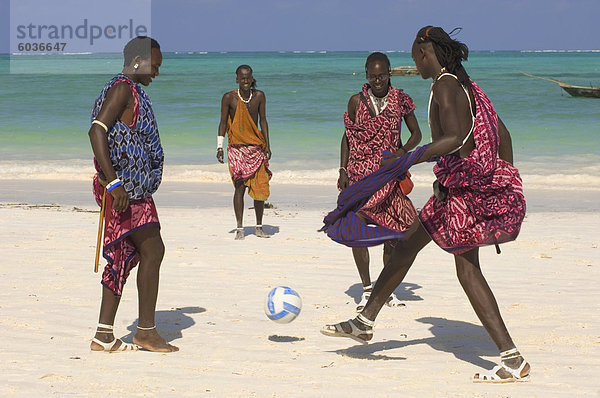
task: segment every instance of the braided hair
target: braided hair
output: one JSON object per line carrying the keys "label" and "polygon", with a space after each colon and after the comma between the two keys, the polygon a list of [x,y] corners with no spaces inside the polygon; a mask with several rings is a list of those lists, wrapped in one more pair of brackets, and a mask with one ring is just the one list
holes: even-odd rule
{"label": "braided hair", "polygon": [[[236,70],[236,75],[238,75],[241,70],[248,70],[252,73],[253,71],[251,67],[248,65],[244,64],[239,66],[238,67]],[[255,89],[256,87],[256,81],[253,77],[253,80],[251,84],[251,89]]]}
{"label": "braided hair", "polygon": [[440,27],[426,26],[419,30],[416,40],[419,43],[431,42],[438,61],[448,72],[456,75],[460,83],[467,87],[471,87],[470,78],[461,62],[467,60],[469,51],[467,45],[454,39]]}
{"label": "braided hair", "polygon": [[[369,64],[376,62],[382,62],[386,64],[389,72],[391,71],[391,65],[389,59],[386,54],[379,52],[372,52],[367,58],[365,65],[365,73],[368,73],[367,69],[368,69]],[[391,86],[391,78],[388,82],[388,85]]]}

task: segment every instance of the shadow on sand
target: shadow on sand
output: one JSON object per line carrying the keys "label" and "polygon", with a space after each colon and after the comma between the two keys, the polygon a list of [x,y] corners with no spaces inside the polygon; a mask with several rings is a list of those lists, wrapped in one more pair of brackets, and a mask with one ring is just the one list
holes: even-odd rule
{"label": "shadow on sand", "polygon": [[[263,224],[263,231],[267,234],[272,236],[273,235],[277,234],[280,230],[278,226],[274,226],[265,224]],[[248,227],[244,227],[244,234],[245,236],[254,235],[256,231],[255,226],[250,226]],[[236,229],[233,229],[229,231],[229,233],[234,234],[236,231]]]}
{"label": "shadow on sand", "polygon": [[[414,293],[414,292],[423,286],[417,284],[409,283],[401,283],[398,287],[394,292],[398,298],[402,301],[421,301],[424,299]],[[351,286],[344,292],[353,299],[357,305],[361,299],[363,291],[363,287],[362,283],[358,283]]]}
{"label": "shadow on sand", "polygon": [[[185,314],[196,314],[206,312],[206,309],[201,307],[183,307],[179,308],[173,308],[169,310],[156,311],[155,315],[155,319],[157,330],[162,337],[168,342],[171,342],[182,337],[182,330],[189,328],[195,324],[194,320]],[[137,320],[127,327],[129,334],[123,337],[122,340],[131,342],[137,330]]]}
{"label": "shadow on sand", "polygon": [[377,354],[379,352],[401,348],[413,345],[426,344],[436,350],[451,353],[458,359],[472,364],[481,368],[492,368],[496,364],[481,357],[498,355],[498,349],[482,326],[466,322],[434,317],[417,318],[418,322],[432,325],[429,329],[434,336],[426,338],[411,340],[393,340],[378,342],[366,345],[358,345],[335,351],[339,355],[360,359],[375,360],[406,360],[406,357]]}
{"label": "shadow on sand", "polygon": [[268,337],[268,340],[275,342],[285,343],[290,342],[294,342],[306,340],[305,339],[304,337],[286,336],[276,335],[272,335]]}

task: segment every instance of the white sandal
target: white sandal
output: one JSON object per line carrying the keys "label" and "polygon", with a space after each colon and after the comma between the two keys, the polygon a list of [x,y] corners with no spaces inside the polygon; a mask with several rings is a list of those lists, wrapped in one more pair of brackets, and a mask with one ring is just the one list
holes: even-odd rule
{"label": "white sandal", "polygon": [[[327,336],[334,337],[345,337],[350,338],[356,341],[366,345],[373,335],[373,330],[371,329],[363,330],[357,327],[354,319],[351,319],[346,322],[350,325],[351,330],[349,334],[342,328],[341,323],[336,324],[332,325],[326,325],[321,329],[321,333]],[[372,327],[374,323],[360,314],[355,319],[359,322],[366,326]],[[359,336],[365,336],[364,338]]]}
{"label": "white sandal", "polygon": [[[521,374],[524,368],[529,364],[524,359],[519,368],[515,369],[509,367],[502,363],[496,366],[492,369],[484,372],[478,373],[473,377],[472,381],[475,383],[503,383],[522,382],[526,382],[530,380],[529,373],[523,376]],[[521,356],[517,349],[515,348],[501,353],[501,359],[504,360],[516,358]],[[502,378],[496,373],[501,369],[509,373],[512,377]]]}
{"label": "white sandal", "polygon": [[[129,351],[136,351],[139,349],[137,345],[124,342],[120,339],[115,338],[109,342],[104,342],[94,337],[92,340],[95,343],[99,345],[104,349],[100,350],[91,350],[98,352],[108,352],[106,353]],[[108,329],[106,330],[97,330],[97,332],[102,333],[113,333],[113,326],[99,323],[98,328]],[[116,346],[119,341],[120,345]]]}
{"label": "white sandal", "polygon": [[356,308],[356,312],[360,313],[365,307],[370,297],[370,295],[372,291],[372,287],[367,287],[369,288],[365,288],[362,295],[361,300],[357,306]]}
{"label": "white sandal", "polygon": [[[137,345],[124,342],[120,339],[116,338],[110,342],[106,343],[96,338],[94,338],[91,340],[104,348],[101,350],[93,350],[91,351],[111,353],[115,352],[132,351],[136,351],[139,349]],[[116,342],[122,342],[119,346],[115,348]]]}
{"label": "white sandal", "polygon": [[237,229],[236,227],[236,232],[234,240],[244,240],[245,238],[244,232],[244,228],[242,227],[238,227]]}
{"label": "white sandal", "polygon": [[388,299],[385,304],[389,307],[401,307],[405,306],[405,304],[399,300],[397,296],[393,293],[392,293]]}

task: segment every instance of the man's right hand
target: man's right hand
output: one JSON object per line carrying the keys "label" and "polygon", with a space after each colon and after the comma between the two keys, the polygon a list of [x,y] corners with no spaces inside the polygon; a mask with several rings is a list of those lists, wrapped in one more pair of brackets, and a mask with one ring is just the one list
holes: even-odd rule
{"label": "man's right hand", "polygon": [[224,152],[222,148],[218,148],[217,151],[216,157],[219,162],[219,163],[223,164],[224,162]]}
{"label": "man's right hand", "polygon": [[120,185],[111,190],[110,194],[112,197],[112,208],[117,211],[122,212],[128,208],[129,204],[129,199],[128,195],[126,191],[122,185]]}
{"label": "man's right hand", "polygon": [[343,190],[348,187],[349,183],[349,179],[347,174],[345,170],[340,170],[340,174],[338,180],[337,185],[340,190]]}

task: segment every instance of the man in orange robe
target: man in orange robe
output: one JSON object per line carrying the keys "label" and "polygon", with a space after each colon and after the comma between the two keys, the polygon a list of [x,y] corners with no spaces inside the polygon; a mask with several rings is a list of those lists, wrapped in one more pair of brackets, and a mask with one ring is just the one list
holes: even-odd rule
{"label": "man in orange robe", "polygon": [[264,92],[255,89],[256,82],[253,77],[251,67],[247,65],[240,65],[236,71],[236,81],[239,85],[239,89],[224,94],[221,105],[221,119],[218,130],[217,159],[220,163],[224,163],[223,139],[228,132],[228,145],[227,149],[229,169],[235,189],[233,202],[237,223],[236,240],[244,239],[243,218],[244,194],[247,186],[249,195],[254,199],[254,205],[256,216],[256,236],[266,238],[270,236],[263,231],[262,221],[265,200],[269,197],[269,181],[272,175],[268,167],[268,162],[271,156],[268,131],[268,125],[265,114],[266,98]]}

